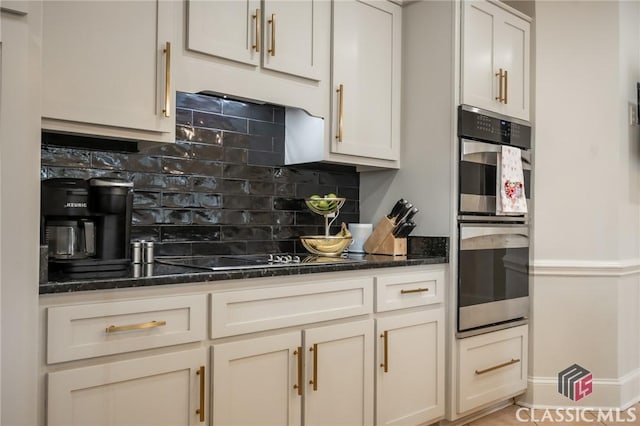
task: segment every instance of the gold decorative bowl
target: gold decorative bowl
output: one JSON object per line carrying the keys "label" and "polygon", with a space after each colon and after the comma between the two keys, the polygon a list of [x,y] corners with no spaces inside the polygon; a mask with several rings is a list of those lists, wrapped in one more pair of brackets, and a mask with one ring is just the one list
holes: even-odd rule
{"label": "gold decorative bowl", "polygon": [[343,251],[350,245],[352,238],[349,236],[320,236],[317,235],[313,236],[309,236],[299,237],[303,245],[310,253],[321,256],[340,256]]}

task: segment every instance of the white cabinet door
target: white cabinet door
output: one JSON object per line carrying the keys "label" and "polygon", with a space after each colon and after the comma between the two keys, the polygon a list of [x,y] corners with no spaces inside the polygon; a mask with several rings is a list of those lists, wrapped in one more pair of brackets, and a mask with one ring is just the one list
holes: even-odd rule
{"label": "white cabinet door", "polygon": [[199,52],[252,65],[258,66],[260,61],[260,44],[261,6],[259,0],[234,0],[220,1],[188,0],[187,7],[187,48]]}
{"label": "white cabinet door", "polygon": [[170,2],[158,1],[120,1],[116,4],[110,1],[52,1],[43,2],[43,88],[42,105],[43,125],[44,129],[76,131],[108,136],[117,136],[128,130],[141,131],[139,137],[145,139],[164,140],[174,133],[173,94],[171,83],[170,52],[165,49],[173,34],[173,18],[170,13]]}
{"label": "white cabinet door", "polygon": [[238,0],[215,1],[189,0],[187,16],[187,49],[251,65],[259,66],[261,56],[263,68],[319,81],[321,74],[317,38],[320,34],[329,35],[319,28],[318,3],[324,0],[273,1],[265,0],[263,9],[259,0]]}
{"label": "white cabinet door", "polygon": [[304,330],[306,357],[305,422],[306,426],[327,425],[369,426],[373,423],[373,336],[374,328],[373,319],[349,323]]}
{"label": "white cabinet door", "polygon": [[390,2],[377,0],[346,0],[334,2],[333,23],[332,130],[331,149],[334,153],[388,160],[399,159],[400,129],[400,82],[401,60],[401,7]]}
{"label": "white cabinet door", "polygon": [[444,315],[443,308],[433,310],[394,316],[377,319],[377,373],[376,416],[378,425],[413,425],[433,422],[444,415]]}
{"label": "white cabinet door", "polygon": [[314,20],[317,14],[316,8],[318,3],[324,0],[282,1],[265,0],[264,5],[263,67],[269,69],[316,80],[320,80],[320,74],[316,38],[320,33]]}
{"label": "white cabinet door", "polygon": [[293,426],[301,424],[301,397],[293,386],[298,384],[299,377],[298,372],[299,347],[301,343],[300,331],[286,334],[213,345],[212,359],[213,379],[213,426],[288,425]]}
{"label": "white cabinet door", "polygon": [[48,411],[47,422],[48,426],[160,426],[184,426],[201,424],[198,410],[207,408],[200,406],[200,391],[206,391],[206,374],[199,375],[200,369],[207,365],[206,349],[197,349],[54,372],[48,375]]}
{"label": "white cabinet door", "polygon": [[508,71],[504,83],[504,90],[506,98],[504,102],[504,114],[522,119],[529,120],[529,110],[530,48],[530,24],[517,16],[504,12],[500,24],[497,28],[499,31],[496,36],[496,57],[498,66]]}
{"label": "white cabinet door", "polygon": [[483,0],[465,1],[463,9],[462,42],[462,85],[461,89],[462,103],[482,108],[529,121],[530,23],[525,20],[494,4]]}

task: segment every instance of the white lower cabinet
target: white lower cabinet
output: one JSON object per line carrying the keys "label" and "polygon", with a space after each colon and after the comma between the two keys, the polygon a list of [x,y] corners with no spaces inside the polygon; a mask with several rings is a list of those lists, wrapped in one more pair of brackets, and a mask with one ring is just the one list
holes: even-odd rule
{"label": "white lower cabinet", "polygon": [[398,315],[377,319],[377,359],[376,422],[377,426],[388,425],[415,425],[433,422],[444,415],[444,315],[442,307],[434,310]]}
{"label": "white lower cabinet", "polygon": [[516,395],[525,391],[527,386],[527,368],[528,326],[524,325],[495,332],[480,335],[459,340],[458,367],[458,413],[463,413]]}
{"label": "white lower cabinet", "polygon": [[302,407],[304,403],[304,425],[373,425],[373,319],[329,326],[305,329],[301,331],[226,343],[214,344],[212,353],[213,379],[213,426],[268,425],[298,425],[302,423]]}
{"label": "white lower cabinet", "polygon": [[200,412],[207,409],[201,402],[206,400],[206,396],[200,393],[206,391],[206,347],[192,350],[180,351],[162,355],[144,357],[48,373],[47,425],[52,426],[158,426],[162,425],[173,426],[204,424],[205,418],[201,419]]}

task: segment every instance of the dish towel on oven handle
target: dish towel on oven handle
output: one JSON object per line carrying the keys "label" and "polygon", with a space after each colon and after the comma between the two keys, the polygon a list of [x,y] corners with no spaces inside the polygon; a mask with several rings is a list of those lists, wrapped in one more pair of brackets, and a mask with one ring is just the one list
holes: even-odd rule
{"label": "dish towel on oven handle", "polygon": [[524,185],[524,176],[520,149],[515,147],[503,145],[501,155],[498,154],[497,165],[496,212],[497,215],[502,215],[523,214],[527,213],[527,206]]}

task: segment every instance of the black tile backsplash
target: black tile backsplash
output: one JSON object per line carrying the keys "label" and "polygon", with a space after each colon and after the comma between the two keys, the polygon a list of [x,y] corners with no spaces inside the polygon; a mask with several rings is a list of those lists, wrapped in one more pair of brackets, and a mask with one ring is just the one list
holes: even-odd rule
{"label": "black tile backsplash", "polygon": [[113,140],[43,132],[41,178],[114,176],[134,181],[134,203],[132,239],[155,240],[157,256],[186,256],[236,254],[258,254],[280,252],[306,252],[297,239],[302,235],[323,233],[323,218],[310,212],[302,199],[314,194],[335,193],[348,199],[336,222],[359,222],[359,176],[354,167],[331,165],[284,166],[284,146],[285,112],[283,107],[230,100],[203,94],[176,93],[176,143],[170,144]]}

